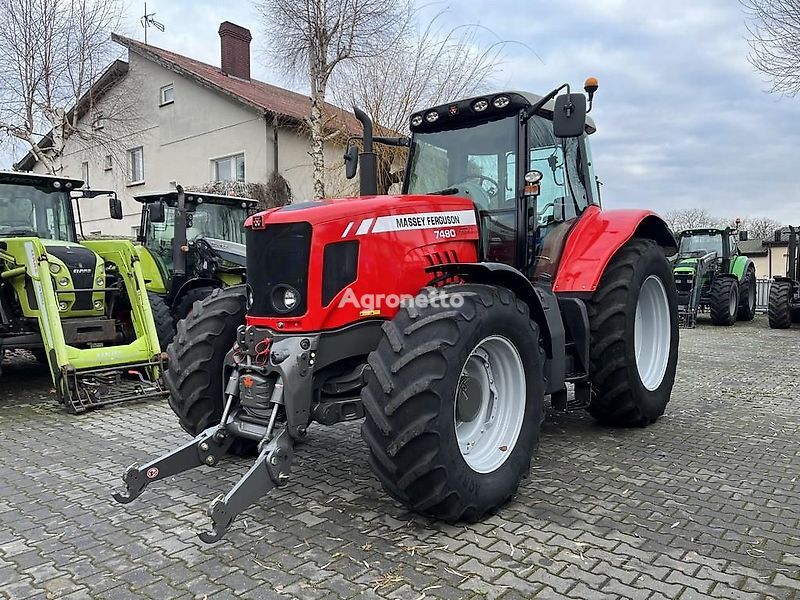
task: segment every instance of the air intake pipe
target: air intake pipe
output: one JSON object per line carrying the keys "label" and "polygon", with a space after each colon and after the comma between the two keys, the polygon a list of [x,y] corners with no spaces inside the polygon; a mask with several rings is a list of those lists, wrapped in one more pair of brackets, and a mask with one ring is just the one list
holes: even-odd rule
{"label": "air intake pipe", "polygon": [[377,158],[373,148],[373,125],[369,116],[362,110],[354,106],[354,113],[357,119],[361,122],[363,129],[363,150],[359,155],[360,170],[359,171],[359,196],[377,195]]}

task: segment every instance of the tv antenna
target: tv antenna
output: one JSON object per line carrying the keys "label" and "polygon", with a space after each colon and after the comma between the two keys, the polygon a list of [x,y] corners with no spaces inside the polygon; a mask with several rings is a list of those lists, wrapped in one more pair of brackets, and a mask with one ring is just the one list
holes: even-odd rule
{"label": "tv antenna", "polygon": [[144,14],[140,21],[144,29],[144,42],[147,46],[148,40],[147,33],[150,26],[154,27],[161,32],[165,32],[165,27],[162,23],[155,20],[154,17],[155,13],[147,13],[147,4],[145,1],[144,6]]}

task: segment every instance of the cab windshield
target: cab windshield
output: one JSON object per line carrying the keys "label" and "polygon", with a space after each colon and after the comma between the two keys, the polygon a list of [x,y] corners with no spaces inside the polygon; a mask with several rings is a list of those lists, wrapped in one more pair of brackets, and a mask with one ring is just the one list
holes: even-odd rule
{"label": "cab windshield", "polygon": [[0,183],[0,237],[33,237],[70,242],[76,242],[74,226],[71,220],[71,199],[69,192],[57,190],[49,187]]}
{"label": "cab windshield", "polygon": [[[249,210],[239,204],[217,204],[205,202],[193,207],[195,211],[188,213],[187,230],[187,241],[191,242],[199,238],[214,238],[237,243],[245,244],[244,222],[249,215]],[[147,219],[145,245],[159,260],[167,273],[171,273],[173,269],[173,246],[175,235],[175,210],[173,206],[165,205],[165,220],[161,223],[154,223]]]}
{"label": "cab windshield", "polygon": [[518,139],[518,120],[516,115],[498,120],[450,130],[415,134],[411,150],[409,175],[407,185],[409,194],[426,194],[454,190],[450,193],[470,197],[480,210],[492,210],[513,209],[516,197],[516,173],[515,168]]}
{"label": "cab windshield", "polygon": [[696,234],[689,236],[681,236],[679,250],[679,254],[687,254],[716,252],[718,256],[722,256],[723,252],[723,236],[719,234]]}

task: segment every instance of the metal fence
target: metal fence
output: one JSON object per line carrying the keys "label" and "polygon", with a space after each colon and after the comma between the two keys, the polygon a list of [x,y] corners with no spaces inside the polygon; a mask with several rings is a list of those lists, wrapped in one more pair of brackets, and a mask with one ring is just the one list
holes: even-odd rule
{"label": "metal fence", "polygon": [[764,279],[757,279],[756,309],[756,312],[765,313],[768,311],[768,302],[770,289],[773,279],[762,278]]}

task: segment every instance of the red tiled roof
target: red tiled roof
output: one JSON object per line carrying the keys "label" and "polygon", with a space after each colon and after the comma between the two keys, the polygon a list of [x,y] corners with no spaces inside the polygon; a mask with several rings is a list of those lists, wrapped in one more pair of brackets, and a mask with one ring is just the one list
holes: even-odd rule
{"label": "red tiled roof", "polygon": [[[183,75],[192,77],[201,84],[231,96],[252,107],[282,117],[287,117],[295,121],[303,121],[310,115],[311,101],[310,97],[253,79],[249,81],[228,76],[218,67],[116,34],[112,34],[112,40],[136,53]],[[345,126],[350,133],[361,134],[361,125],[352,114],[326,102],[326,113],[332,120],[328,129]]]}

